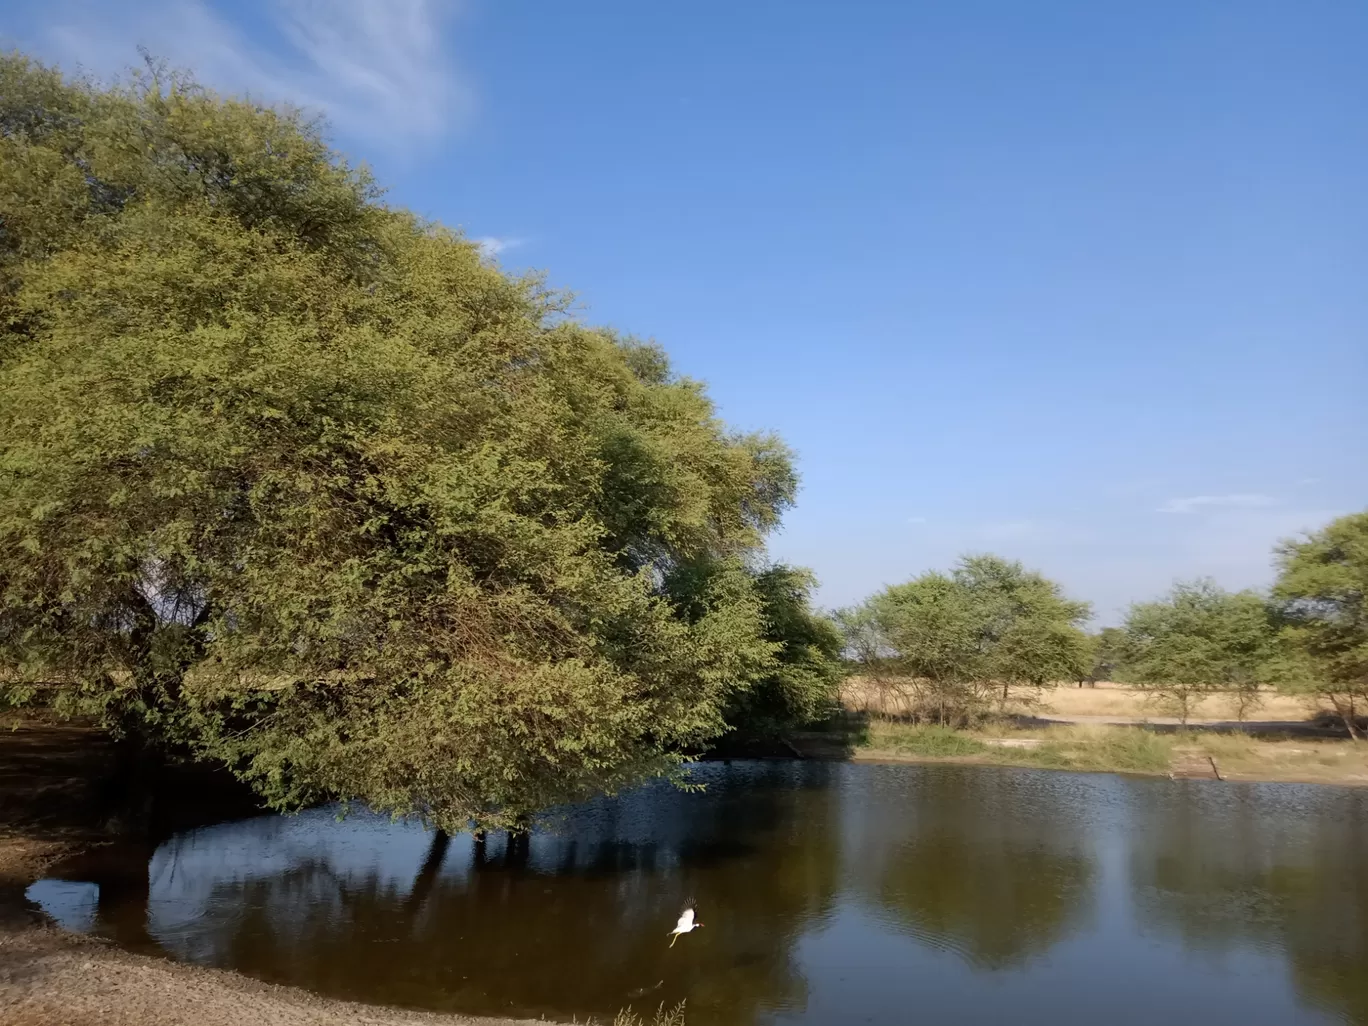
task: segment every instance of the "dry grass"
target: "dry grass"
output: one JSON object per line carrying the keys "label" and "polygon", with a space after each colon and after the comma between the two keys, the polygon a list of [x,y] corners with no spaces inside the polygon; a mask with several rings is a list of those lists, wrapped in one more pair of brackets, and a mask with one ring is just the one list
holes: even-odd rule
{"label": "dry grass", "polygon": [[669,1010],[665,1009],[663,1004],[656,1010],[652,1019],[648,1021],[629,1009],[624,1009],[615,1017],[613,1026],[684,1026],[684,1005],[682,1001],[680,1004]]}
{"label": "dry grass", "polygon": [[[1166,715],[1167,711],[1154,706],[1146,695],[1124,685],[1099,682],[1095,688],[1062,686],[1044,692],[1038,710],[1038,715],[1067,717],[1084,716],[1136,719]],[[1314,718],[1320,708],[1302,699],[1265,691],[1256,707],[1246,712],[1246,719],[1263,721],[1298,722]],[[1192,717],[1199,720],[1228,721],[1238,718],[1238,705],[1233,695],[1219,694],[1199,700],[1194,706]]]}
{"label": "dry grass", "polygon": [[1097,724],[1058,725],[1024,729],[1000,726],[968,731],[888,721],[871,722],[866,741],[857,748],[856,759],[871,761],[948,761],[1085,771],[1164,774],[1190,766],[1206,768],[1208,756],[1214,758],[1224,779],[1368,785],[1368,744],[1344,740],[1254,738],[1199,730],[1163,735],[1140,727]]}
{"label": "dry grass", "polygon": [[[1035,702],[1009,702],[1008,712],[1052,718],[1097,717],[1138,722],[1170,716],[1173,712],[1157,705],[1145,694],[1122,684],[1101,681],[1094,687],[1079,688],[1071,683],[1042,690]],[[905,714],[910,707],[904,686],[894,679],[882,690],[871,680],[858,676],[847,679],[842,696],[848,708],[896,716]],[[1325,711],[1304,699],[1285,696],[1270,690],[1262,693],[1260,705],[1246,712],[1246,719],[1255,721],[1304,722]],[[1237,720],[1238,708],[1233,695],[1217,694],[1200,700],[1193,706],[1192,719],[1220,722]]]}
{"label": "dry grass", "polygon": [[1368,784],[1368,743],[1339,740],[1306,739],[1272,740],[1214,733],[1193,733],[1187,742],[1204,756],[1213,756],[1224,778],[1241,780],[1280,780],[1316,783]]}

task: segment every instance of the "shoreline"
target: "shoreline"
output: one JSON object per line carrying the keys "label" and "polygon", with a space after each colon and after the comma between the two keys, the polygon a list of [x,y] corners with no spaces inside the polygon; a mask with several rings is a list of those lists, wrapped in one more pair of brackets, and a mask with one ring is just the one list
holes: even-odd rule
{"label": "shoreline", "polygon": [[[996,767],[1056,772],[1107,774],[1163,778],[1171,775],[1163,770],[1077,768],[1035,765],[1027,762],[981,755],[945,756],[910,754],[878,749],[860,750],[845,760],[853,763],[899,765],[932,765],[936,764]],[[1304,774],[1248,774],[1228,771],[1222,766],[1222,781],[1233,783],[1295,784],[1306,786],[1347,787],[1368,787],[1368,779],[1355,778],[1335,779]],[[1173,773],[1174,779],[1217,779],[1212,772],[1203,774]]]}
{"label": "shoreline", "polygon": [[66,930],[50,920],[23,895],[53,862],[109,842],[100,835],[75,831],[62,838],[45,829],[46,837],[27,836],[21,832],[0,834],[0,1009],[6,1026],[325,1026],[526,1026],[538,1020],[469,1016],[349,1002],[321,996],[305,989],[264,982],[239,973],[124,951],[107,940]]}

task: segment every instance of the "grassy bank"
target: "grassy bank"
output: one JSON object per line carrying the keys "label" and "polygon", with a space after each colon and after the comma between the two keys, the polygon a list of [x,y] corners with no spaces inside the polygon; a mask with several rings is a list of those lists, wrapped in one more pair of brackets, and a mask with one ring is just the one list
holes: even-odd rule
{"label": "grassy bank", "polygon": [[1368,785],[1368,744],[1344,740],[1250,737],[1199,730],[1162,735],[1137,726],[1075,725],[1027,729],[999,726],[968,730],[874,720],[855,750],[855,758],[865,760],[951,761],[1068,770],[1190,776],[1214,776],[1217,770],[1224,779]]}

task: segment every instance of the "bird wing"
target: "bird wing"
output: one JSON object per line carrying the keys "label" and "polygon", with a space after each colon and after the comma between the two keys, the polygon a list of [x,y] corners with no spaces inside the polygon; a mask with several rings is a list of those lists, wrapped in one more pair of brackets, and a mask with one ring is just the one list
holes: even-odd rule
{"label": "bird wing", "polygon": [[687,907],[680,915],[675,929],[685,931],[691,930],[694,922],[695,915],[695,911],[693,907]]}

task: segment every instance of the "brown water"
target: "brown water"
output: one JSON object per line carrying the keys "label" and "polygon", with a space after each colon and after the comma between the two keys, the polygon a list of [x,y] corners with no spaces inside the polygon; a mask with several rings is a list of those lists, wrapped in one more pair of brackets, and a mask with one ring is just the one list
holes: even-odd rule
{"label": "brown water", "polygon": [[[466,835],[445,842],[417,826],[362,814],[338,823],[334,810],[235,821],[176,835],[153,850],[110,849],[59,868],[29,894],[69,926],[106,934],[124,945],[344,998],[435,1009],[567,1019],[686,1001],[690,1026],[753,1024],[1220,1024],[1368,1023],[1368,791],[1291,785],[1246,785],[973,767],[740,762],[697,766],[702,795],[654,786],[571,810],[521,844],[493,836],[480,848]],[[685,898],[696,897],[704,927],[668,948],[667,933]]]}

